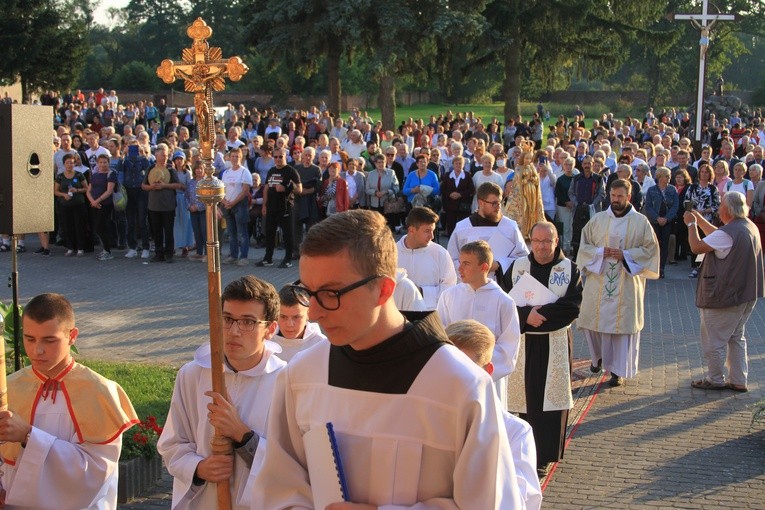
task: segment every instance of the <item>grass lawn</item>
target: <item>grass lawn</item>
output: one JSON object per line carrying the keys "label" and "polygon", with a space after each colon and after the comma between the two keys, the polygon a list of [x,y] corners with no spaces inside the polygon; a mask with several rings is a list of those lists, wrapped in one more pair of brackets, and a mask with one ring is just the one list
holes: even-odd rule
{"label": "grass lawn", "polygon": [[[422,119],[427,123],[431,115],[445,114],[450,111],[455,114],[471,111],[485,121],[495,117],[504,124],[504,118],[503,111],[504,103],[498,102],[483,104],[444,104],[436,103],[405,106],[397,106],[396,115],[396,125],[409,118]],[[600,118],[601,113],[613,112],[619,119],[629,115],[642,117],[644,113],[635,108],[623,109],[616,105],[607,105],[603,103],[588,104],[580,104],[587,117],[588,125],[590,120]],[[562,114],[571,119],[575,109],[574,104],[554,103],[542,103],[546,110],[550,112],[550,119],[546,124],[554,124],[557,119],[558,115]],[[521,113],[525,121],[530,119],[535,112],[537,103],[529,102],[521,102]],[[372,109],[367,111],[373,119],[380,119],[380,109]]]}
{"label": "grass lawn", "polygon": [[155,416],[159,424],[164,424],[168,412],[177,370],[168,366],[133,363],[87,360],[78,359],[79,362],[106,377],[119,383],[128,395],[140,420],[144,420],[149,415]]}

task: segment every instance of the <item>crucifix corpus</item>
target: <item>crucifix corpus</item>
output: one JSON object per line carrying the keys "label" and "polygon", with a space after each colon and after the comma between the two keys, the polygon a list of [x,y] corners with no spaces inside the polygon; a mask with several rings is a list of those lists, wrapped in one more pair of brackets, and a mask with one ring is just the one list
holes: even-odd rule
{"label": "crucifix corpus", "polygon": [[700,41],[699,68],[697,93],[696,114],[695,135],[697,154],[700,154],[703,113],[703,105],[705,84],[706,66],[706,55],[711,36],[711,31],[718,21],[734,21],[736,17],[731,14],[713,14],[709,13],[709,0],[703,0],[702,5],[702,12],[699,14],[674,14],[674,20],[689,20],[696,29],[700,30]]}
{"label": "crucifix corpus", "polygon": [[[197,197],[206,205],[206,218],[208,273],[208,301],[210,332],[212,387],[214,391],[227,396],[223,372],[223,345],[220,254],[216,208],[224,197],[224,184],[213,175],[213,147],[215,136],[215,115],[212,98],[213,91],[222,91],[225,87],[225,77],[237,82],[249,70],[239,57],[222,58],[221,48],[210,47],[207,41],[212,35],[212,30],[200,16],[188,27],[187,34],[193,41],[191,47],[183,49],[181,62],[165,59],[157,69],[157,76],[169,85],[179,78],[183,79],[186,92],[193,93],[201,158],[205,176],[197,185]],[[219,455],[232,455],[231,440],[217,431],[211,441],[212,453]],[[226,480],[217,484],[218,510],[229,510],[231,506],[230,481]]]}

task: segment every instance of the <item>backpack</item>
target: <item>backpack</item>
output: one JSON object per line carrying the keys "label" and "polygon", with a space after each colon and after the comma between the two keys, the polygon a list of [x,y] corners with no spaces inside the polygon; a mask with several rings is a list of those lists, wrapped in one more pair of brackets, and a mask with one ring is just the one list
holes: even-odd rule
{"label": "backpack", "polygon": [[133,157],[129,156],[124,158],[123,162],[124,184],[126,187],[139,188],[144,181],[149,165],[149,160],[145,157]]}

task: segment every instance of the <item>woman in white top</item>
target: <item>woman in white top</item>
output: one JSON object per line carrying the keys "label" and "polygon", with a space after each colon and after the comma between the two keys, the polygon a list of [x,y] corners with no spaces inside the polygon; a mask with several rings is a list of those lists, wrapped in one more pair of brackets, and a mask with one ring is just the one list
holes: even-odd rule
{"label": "woman in white top", "polygon": [[[505,182],[503,177],[493,170],[495,159],[491,153],[485,153],[481,156],[480,163],[482,166],[482,170],[473,175],[474,188],[477,189],[482,184],[486,182],[493,182],[500,186],[501,189],[504,189]],[[472,209],[474,211],[478,209],[477,194],[473,198]]]}
{"label": "woman in white top", "polygon": [[656,185],[655,181],[650,175],[650,170],[649,166],[645,163],[641,163],[636,166],[635,171],[635,176],[637,181],[641,186],[641,190],[644,196],[647,194],[648,189]]}
{"label": "woman in white top", "polygon": [[747,206],[751,207],[753,202],[754,194],[754,184],[749,180],[744,178],[747,170],[746,164],[742,162],[737,162],[733,169],[734,176],[733,180],[728,182],[726,191],[737,191],[745,195]]}
{"label": "woman in white top", "polygon": [[544,213],[547,217],[547,220],[552,222],[554,220],[556,212],[556,206],[555,189],[556,179],[553,173],[549,162],[540,158],[537,162],[537,170],[539,175],[540,185],[540,189],[542,197]]}

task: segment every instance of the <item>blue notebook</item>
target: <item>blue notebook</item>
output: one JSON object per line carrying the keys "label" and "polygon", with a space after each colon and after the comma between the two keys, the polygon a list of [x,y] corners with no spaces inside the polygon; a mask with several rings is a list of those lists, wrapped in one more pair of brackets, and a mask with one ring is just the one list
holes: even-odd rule
{"label": "blue notebook", "polygon": [[336,437],[333,428],[332,423],[328,422],[324,427],[315,427],[304,434],[303,439],[311,488],[314,501],[314,508],[323,509],[330,504],[345,501],[350,501],[346,481]]}

